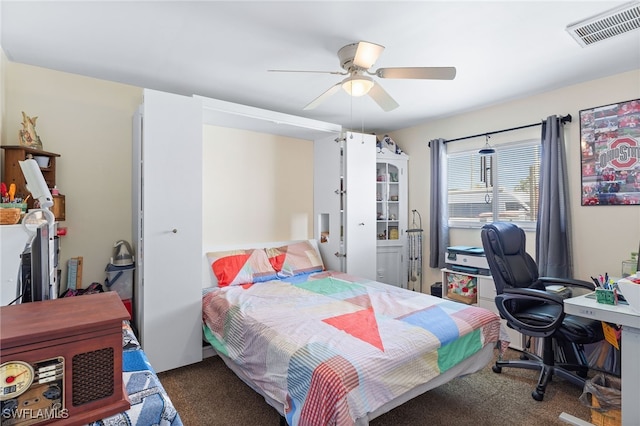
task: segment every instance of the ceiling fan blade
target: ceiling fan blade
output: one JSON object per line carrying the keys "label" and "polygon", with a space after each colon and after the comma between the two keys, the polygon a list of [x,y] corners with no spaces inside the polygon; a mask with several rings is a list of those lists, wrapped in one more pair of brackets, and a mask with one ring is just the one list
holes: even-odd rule
{"label": "ceiling fan blade", "polygon": [[355,55],[353,60],[353,64],[357,66],[366,69],[370,69],[384,50],[384,46],[364,41],[360,41],[358,44]]}
{"label": "ceiling fan blade", "polygon": [[345,75],[349,74],[347,72],[333,71],[325,71],[305,70],[283,70],[269,69],[268,72],[283,72],[304,73],[321,73],[330,74]]}
{"label": "ceiling fan blade", "polygon": [[307,110],[313,109],[323,102],[332,95],[336,93],[341,87],[342,82],[339,82],[330,88],[311,102],[302,109]]}
{"label": "ceiling fan blade", "polygon": [[381,68],[376,71],[375,75],[381,78],[404,79],[427,79],[450,80],[454,79],[456,75],[456,67],[397,67],[395,68]]}
{"label": "ceiling fan blade", "polygon": [[400,105],[377,83],[375,83],[368,93],[368,94],[386,113],[398,107]]}

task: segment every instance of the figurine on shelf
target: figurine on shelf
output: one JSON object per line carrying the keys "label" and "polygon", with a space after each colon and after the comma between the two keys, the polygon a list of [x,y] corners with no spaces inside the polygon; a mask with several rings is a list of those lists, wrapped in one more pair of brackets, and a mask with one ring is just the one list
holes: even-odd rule
{"label": "figurine on shelf", "polygon": [[380,148],[378,152],[383,152],[383,149],[387,149],[390,153],[397,154],[401,154],[402,150],[398,147],[394,140],[388,135],[384,135],[380,144]]}
{"label": "figurine on shelf", "polygon": [[37,117],[30,117],[26,115],[24,111],[22,113],[23,119],[22,124],[23,128],[19,132],[19,144],[26,147],[42,150],[43,146],[39,136],[37,134],[35,129]]}

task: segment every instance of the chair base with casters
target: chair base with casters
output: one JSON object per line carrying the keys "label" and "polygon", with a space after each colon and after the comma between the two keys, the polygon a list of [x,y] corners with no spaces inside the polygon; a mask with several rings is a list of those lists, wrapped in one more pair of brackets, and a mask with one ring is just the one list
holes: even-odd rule
{"label": "chair base with casters", "polygon": [[551,381],[554,375],[558,376],[578,386],[583,387],[587,378],[588,370],[588,365],[585,359],[582,347],[574,344],[561,344],[567,342],[556,342],[557,345],[563,346],[563,353],[570,349],[573,357],[577,357],[579,361],[576,363],[556,363],[556,350],[553,339],[548,337],[543,339],[543,355],[542,357],[530,352],[523,352],[518,360],[506,360],[498,359],[492,369],[496,373],[501,373],[503,367],[521,368],[540,371],[538,382],[536,388],[531,395],[537,401],[542,401],[545,393],[547,384]]}

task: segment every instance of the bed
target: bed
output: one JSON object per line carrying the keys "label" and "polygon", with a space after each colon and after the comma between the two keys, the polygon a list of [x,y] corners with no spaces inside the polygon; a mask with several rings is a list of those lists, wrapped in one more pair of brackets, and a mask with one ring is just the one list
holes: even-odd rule
{"label": "bed", "polygon": [[509,343],[496,314],[484,309],[400,288],[339,272],[325,270],[314,239],[247,249],[210,251],[205,255],[212,282],[204,286],[202,302],[204,335],[215,351],[236,374],[276,409],[289,425],[365,425],[374,418],[429,390],[457,377],[479,371],[492,360],[498,341],[503,351]]}

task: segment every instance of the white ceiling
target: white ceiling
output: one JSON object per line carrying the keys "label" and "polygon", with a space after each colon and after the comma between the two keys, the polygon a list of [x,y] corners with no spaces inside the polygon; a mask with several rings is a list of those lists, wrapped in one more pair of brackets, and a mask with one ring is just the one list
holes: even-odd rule
{"label": "white ceiling", "polygon": [[[193,94],[343,125],[344,127],[379,133],[417,125],[430,120],[614,74],[640,68],[640,30],[636,30],[583,49],[564,29],[568,25],[625,3],[618,1],[412,1],[408,2],[388,1],[227,1],[5,1],[1,1],[1,43],[8,60],[137,86],[188,95]],[[458,74],[453,81],[376,79],[401,106],[386,114],[369,97],[351,98],[342,90],[314,110],[303,112],[303,107],[341,79],[340,75],[308,73],[272,73],[269,69],[341,71],[336,52],[343,46],[363,39],[387,47],[372,68],[416,66],[455,66]],[[549,105],[549,114],[562,113]]]}

